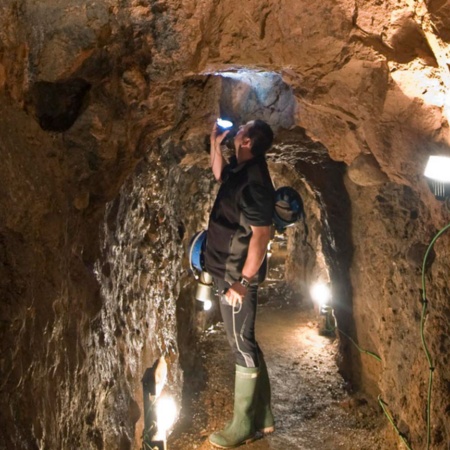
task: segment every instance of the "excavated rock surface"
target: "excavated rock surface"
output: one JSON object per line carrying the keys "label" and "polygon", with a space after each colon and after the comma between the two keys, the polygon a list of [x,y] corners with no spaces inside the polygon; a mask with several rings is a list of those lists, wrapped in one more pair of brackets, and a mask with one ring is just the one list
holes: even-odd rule
{"label": "excavated rock surface", "polygon": [[[215,190],[207,164],[207,137],[214,119],[222,113],[242,122],[257,115],[269,121],[278,135],[271,161],[280,184],[290,183],[302,191],[311,221],[310,247],[303,251],[299,230],[290,232],[286,275],[290,283],[304,293],[310,280],[326,272],[333,284],[338,325],[363,347],[380,355],[382,363],[362,357],[343,336],[340,342],[340,368],[348,380],[374,400],[381,393],[399,427],[414,448],[425,448],[427,363],[420,341],[420,261],[433,235],[450,220],[450,213],[432,195],[422,173],[429,153],[449,154],[450,3],[443,0],[414,1],[324,0],[320,2],[231,0],[105,0],[101,1],[20,0],[0,2],[0,242],[1,448],[43,448],[126,449],[140,447],[142,415],[140,379],[144,369],[164,352],[169,366],[168,390],[180,396],[183,374],[195,369],[195,333],[206,325],[195,315],[194,286],[185,257],[190,236],[204,226]],[[425,330],[435,365],[432,408],[432,449],[444,450],[450,441],[449,316],[449,233],[439,238],[427,268],[429,310]],[[386,450],[401,444],[394,432],[387,427]]]}

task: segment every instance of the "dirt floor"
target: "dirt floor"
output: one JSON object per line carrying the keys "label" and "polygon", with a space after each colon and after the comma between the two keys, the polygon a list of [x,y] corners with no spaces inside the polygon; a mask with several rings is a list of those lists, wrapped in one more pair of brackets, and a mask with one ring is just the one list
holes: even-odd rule
{"label": "dirt floor", "polygon": [[[276,432],[244,447],[249,450],[338,450],[380,450],[387,449],[381,438],[385,420],[380,411],[372,407],[361,397],[349,395],[347,387],[338,372],[335,362],[337,343],[333,337],[322,336],[319,332],[323,327],[323,318],[316,313],[314,309],[274,295],[273,287],[262,290],[257,320],[257,339],[265,354],[272,385],[273,407],[276,423]],[[204,333],[199,348],[202,363],[196,373],[186,378],[185,395],[185,404],[182,416],[170,438],[168,447],[172,450],[209,449],[213,448],[208,442],[209,434],[219,429],[231,418],[234,380],[234,363],[226,342],[223,326],[219,323],[211,327]]]}

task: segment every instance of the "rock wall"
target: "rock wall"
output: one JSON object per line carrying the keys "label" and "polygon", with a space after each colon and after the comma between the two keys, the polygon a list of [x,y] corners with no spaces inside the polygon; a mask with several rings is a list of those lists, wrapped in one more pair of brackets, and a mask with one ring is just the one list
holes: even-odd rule
{"label": "rock wall", "polygon": [[[321,244],[335,275],[340,299],[336,316],[361,346],[381,355],[381,364],[345,345],[348,374],[356,385],[374,398],[379,394],[387,401],[397,423],[415,448],[424,446],[424,409],[427,363],[420,346],[420,260],[433,234],[450,220],[448,211],[432,196],[422,174],[428,155],[437,151],[449,155],[449,3],[439,0],[398,2],[327,0],[319,2],[275,1],[106,0],[97,2],[20,0],[0,3],[0,180],[1,398],[1,448],[130,448],[139,446],[141,415],[139,384],[142,369],[164,352],[169,359],[169,386],[177,395],[181,388],[180,364],[190,365],[189,345],[180,348],[176,333],[190,342],[192,317],[191,285],[184,255],[190,235],[206,222],[207,206],[213,192],[207,165],[205,140],[215,116],[225,112],[242,121],[257,113],[269,120],[279,134],[273,163],[290,164],[298,174],[298,184],[305,176],[322,214],[323,233]],[[426,333],[435,362],[432,414],[432,448],[444,449],[450,440],[448,357],[449,235],[438,240],[426,277],[430,287],[430,312],[426,322]],[[399,440],[388,427],[385,448],[395,448]],[[328,153],[327,159],[314,157],[315,142]]]}

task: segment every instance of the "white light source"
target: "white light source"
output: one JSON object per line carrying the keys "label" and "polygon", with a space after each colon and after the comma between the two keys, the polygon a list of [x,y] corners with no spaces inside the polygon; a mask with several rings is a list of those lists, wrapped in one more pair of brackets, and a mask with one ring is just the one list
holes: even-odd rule
{"label": "white light source", "polygon": [[212,307],[213,304],[211,300],[205,300],[203,306],[204,311],[209,311]]}
{"label": "white light source", "polygon": [[[172,426],[176,413],[176,406],[167,406],[165,398],[161,398],[161,400],[157,400],[164,386],[167,376],[167,364],[163,356],[154,362],[152,368],[147,368],[142,379],[143,389],[144,419],[143,444],[143,448],[160,449],[166,449],[165,442],[167,430]],[[175,408],[175,414],[171,411]],[[157,427],[161,427],[160,431]]]}
{"label": "white light source", "polygon": [[165,436],[167,432],[173,425],[177,416],[177,407],[175,402],[172,397],[160,397],[157,401],[157,422],[158,434]]}
{"label": "white light source", "polygon": [[310,290],[310,294],[313,300],[318,304],[321,309],[327,306],[331,299],[331,292],[330,288],[326,283],[322,282],[317,282],[312,286]]}
{"label": "white light source", "polygon": [[217,120],[217,124],[220,128],[227,129],[231,128],[233,125],[234,124],[230,121],[219,118]]}
{"label": "white light source", "polygon": [[433,180],[442,182],[446,183],[450,183],[450,157],[446,156],[430,156],[424,172],[425,177],[429,178]]}

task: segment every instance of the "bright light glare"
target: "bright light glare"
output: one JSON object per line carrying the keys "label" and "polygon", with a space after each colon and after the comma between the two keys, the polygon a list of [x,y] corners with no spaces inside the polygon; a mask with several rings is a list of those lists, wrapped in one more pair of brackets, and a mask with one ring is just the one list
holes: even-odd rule
{"label": "bright light glare", "polygon": [[217,121],[217,125],[222,128],[225,129],[231,128],[233,125],[233,123],[231,121],[218,118]]}
{"label": "bright light glare", "polygon": [[204,311],[209,311],[212,307],[212,301],[210,300],[205,300],[203,306]]}
{"label": "bright light glare", "polygon": [[157,421],[158,433],[165,435],[174,423],[177,416],[177,407],[175,402],[173,398],[169,397],[160,397],[157,402]]}
{"label": "bright light glare", "polygon": [[430,156],[424,173],[425,177],[438,181],[445,182],[450,182],[450,157],[442,156]]}
{"label": "bright light glare", "polygon": [[242,69],[234,72],[230,71],[218,72],[214,72],[213,75],[220,76],[226,78],[230,78],[242,81],[247,80],[251,80],[256,78],[273,77],[279,77],[278,73],[272,72],[268,72],[252,70],[246,70]]}
{"label": "bright light glare", "polygon": [[310,294],[313,300],[318,303],[321,307],[323,307],[327,305],[331,299],[331,291],[328,285],[322,282],[317,282],[311,287]]}

